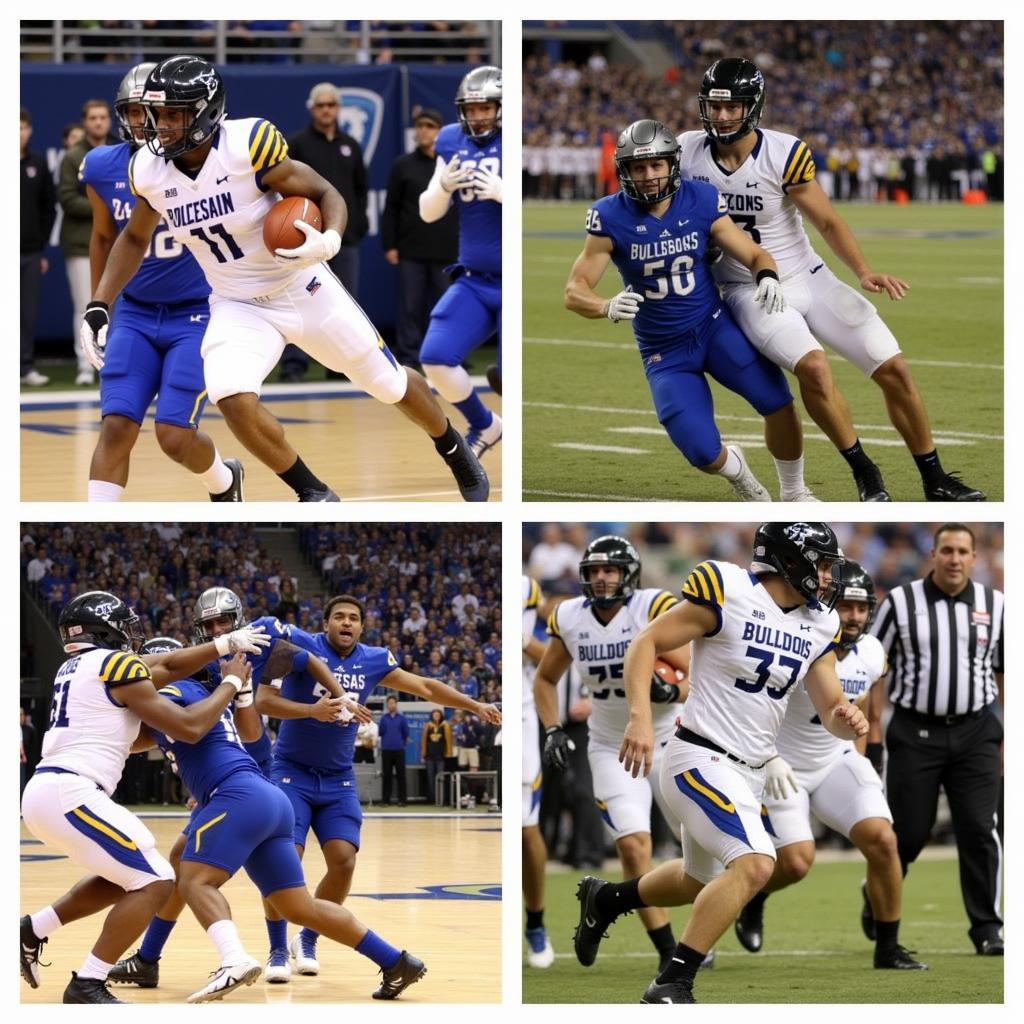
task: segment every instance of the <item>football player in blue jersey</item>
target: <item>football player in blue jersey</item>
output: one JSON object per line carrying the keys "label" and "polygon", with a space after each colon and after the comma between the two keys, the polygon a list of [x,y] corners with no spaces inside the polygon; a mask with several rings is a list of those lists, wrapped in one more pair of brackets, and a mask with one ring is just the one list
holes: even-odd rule
{"label": "football player in blue jersey", "polygon": [[[436,171],[419,201],[420,215],[427,223],[441,219],[454,201],[460,216],[460,246],[458,262],[450,268],[454,281],[434,308],[419,357],[430,383],[465,416],[470,426],[465,440],[479,457],[501,439],[502,419],[485,406],[475,392],[462,362],[497,330],[500,356],[501,332],[501,209],[503,190],[501,171],[501,137],[502,69],[485,65],[464,76],[455,97],[459,123],[444,126],[436,139]],[[489,370],[488,380],[500,394],[500,367]]]}
{"label": "football player in blue jersey", "polygon": [[[294,842],[301,858],[311,827],[321,845],[328,871],[315,890],[316,897],[341,904],[350,890],[360,839],[362,816],[353,763],[357,722],[350,719],[341,727],[309,719],[309,707],[323,698],[324,690],[305,673],[294,673],[286,677],[279,688],[262,683],[255,694],[257,711],[281,720],[272,767],[272,777],[290,799],[295,815]],[[383,686],[445,706],[471,711],[484,721],[499,724],[502,716],[495,705],[478,702],[443,683],[402,670],[389,648],[360,644],[366,610],[360,600],[348,594],[332,597],[325,607],[323,633],[312,635],[290,625],[282,628],[292,644],[325,661],[347,694],[363,705],[376,687]],[[292,941],[289,948],[300,974],[316,974],[320,968],[316,958],[317,930],[307,926]],[[287,962],[276,962],[272,951],[285,945],[287,924],[282,920],[275,936],[272,920],[268,920],[272,950],[267,980],[287,981],[291,971]]]}
{"label": "football player in blue jersey", "polygon": [[[130,455],[151,402],[156,397],[155,435],[163,452],[201,478],[213,501],[243,501],[243,467],[237,459],[222,460],[212,440],[197,428],[206,397],[200,347],[209,317],[209,286],[194,257],[172,238],[161,220],[139,270],[124,288],[110,329],[105,361],[97,359],[91,345],[83,349],[100,374],[101,428],[90,466],[88,493],[89,501],[118,501],[128,481]],[[114,104],[122,143],[91,149],[78,172],[93,210],[90,261],[93,290],[100,280],[113,244],[129,220],[134,202],[128,183],[128,164],[134,150],[143,144],[144,108],[139,101],[153,63],[140,63],[129,70],[120,83]]]}
{"label": "football player in blue jersey", "polygon": [[[708,375],[746,399],[765,420],[765,439],[779,473],[782,500],[816,501],[804,484],[802,429],[783,372],[752,347],[719,297],[705,260],[714,245],[745,264],[758,284],[754,300],[769,314],[786,308],[774,259],[733,221],[716,189],[701,182],[680,180],[678,141],[664,125],[651,119],[634,122],[619,136],[615,159],[621,191],[596,202],[588,213],[586,242],[572,269],[565,291],[565,306],[587,319],[631,320],[660,423],[689,463],[705,473],[723,475],[742,500],[770,501],[770,496],[748,467],[739,446],[723,444],[715,421]],[[620,272],[625,288],[609,300],[594,291],[611,260]]]}

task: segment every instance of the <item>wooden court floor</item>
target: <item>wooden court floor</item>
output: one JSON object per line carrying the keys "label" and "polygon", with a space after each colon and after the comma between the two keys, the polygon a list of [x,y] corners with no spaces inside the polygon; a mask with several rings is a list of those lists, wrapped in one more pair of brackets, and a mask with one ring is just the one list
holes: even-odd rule
{"label": "wooden court floor", "polygon": [[[426,962],[427,974],[398,1000],[421,1005],[451,1003],[493,1003],[501,1000],[501,822],[497,816],[419,817],[390,814],[366,818],[348,909],[391,944],[409,950]],[[375,965],[354,951],[322,937],[317,945],[321,971],[315,978],[294,975],[288,984],[267,984],[262,980],[228,994],[223,1003],[369,1003],[380,978]],[[212,943],[186,908],[164,950],[158,989],[147,990],[121,985],[111,986],[118,997],[136,1003],[184,1003],[190,993],[202,987],[219,964]],[[77,970],[100,930],[100,916],[69,924],[55,933],[44,947],[41,986],[34,990],[18,978],[23,1003],[59,1002],[72,970]],[[54,849],[36,841],[21,824],[21,915],[41,909],[80,879],[85,872]],[[263,963],[267,959],[267,936],[258,892],[242,870],[223,887],[246,951]],[[144,819],[166,855],[186,820],[182,817]],[[324,861],[312,835],[303,863],[311,890],[323,875]]]}
{"label": "wooden court floor", "polygon": [[[311,469],[347,501],[404,500],[439,501],[461,500],[452,476],[425,435],[399,412],[367,397],[347,383],[328,383],[301,385],[268,385],[263,396],[269,410],[282,422],[288,439]],[[98,392],[82,391],[21,395],[21,499],[28,501],[86,501],[89,464],[98,436],[100,422]],[[207,495],[198,478],[170,461],[158,447],[154,434],[151,408],[132,454],[129,479],[123,501],[207,501]],[[246,467],[245,488],[247,501],[293,501],[295,496],[276,476],[242,448],[215,407],[206,406],[200,427],[211,436],[223,458],[240,457]],[[482,457],[491,482],[491,500],[501,500],[501,443]],[[487,407],[500,411],[502,400],[485,386],[477,389]],[[464,423],[456,411],[445,406],[458,430]]]}

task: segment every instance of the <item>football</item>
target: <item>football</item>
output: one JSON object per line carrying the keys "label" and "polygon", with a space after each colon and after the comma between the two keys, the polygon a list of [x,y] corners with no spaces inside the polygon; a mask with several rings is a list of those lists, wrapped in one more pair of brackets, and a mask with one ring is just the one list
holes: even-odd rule
{"label": "football", "polygon": [[662,659],[658,658],[655,663],[654,672],[664,683],[674,685],[679,685],[686,679],[685,674],[674,667]]}
{"label": "football", "polygon": [[298,196],[283,197],[275,204],[265,218],[263,226],[263,237],[266,248],[272,254],[278,249],[294,249],[302,245],[306,239],[305,235],[293,225],[296,220],[301,220],[318,230],[322,230],[322,217],[318,206],[310,199]]}

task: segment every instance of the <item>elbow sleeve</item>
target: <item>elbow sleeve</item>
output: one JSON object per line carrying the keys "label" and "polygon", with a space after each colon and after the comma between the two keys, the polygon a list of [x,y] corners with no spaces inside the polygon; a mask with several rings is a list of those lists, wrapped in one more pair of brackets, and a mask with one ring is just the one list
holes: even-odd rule
{"label": "elbow sleeve", "polygon": [[421,218],[426,222],[430,223],[441,219],[447,211],[451,201],[451,195],[444,190],[441,184],[439,175],[435,174],[428,186],[419,196],[419,210]]}

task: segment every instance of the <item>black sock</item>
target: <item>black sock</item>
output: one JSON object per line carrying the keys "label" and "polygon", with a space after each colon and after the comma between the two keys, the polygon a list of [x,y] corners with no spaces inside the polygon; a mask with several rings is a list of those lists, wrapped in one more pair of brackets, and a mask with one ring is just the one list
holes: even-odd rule
{"label": "black sock", "polygon": [[534,930],[544,927],[543,918],[544,910],[532,911],[526,909],[526,930]]}
{"label": "black sock", "polygon": [[619,883],[607,883],[597,891],[595,901],[596,909],[604,916],[614,920],[619,916],[628,911],[646,907],[646,903],[640,898],[638,890],[640,878],[639,877]]}
{"label": "black sock", "polygon": [[913,457],[924,483],[928,484],[935,481],[944,475],[937,452],[934,448],[931,452],[920,455],[914,455]]}
{"label": "black sock", "polygon": [[874,463],[865,453],[858,438],[850,448],[846,449],[839,449],[840,453],[847,462],[855,476],[866,473],[876,468]]}
{"label": "black sock", "polygon": [[659,984],[675,983],[682,982],[692,987],[697,972],[707,953],[692,949],[681,942],[675,948],[673,958],[669,965],[656,979]]}
{"label": "black sock", "polygon": [[301,457],[297,457],[295,462],[287,471],[277,474],[281,480],[298,494],[302,490],[308,489],[319,490],[327,490],[327,485],[314,475],[304,463]]}
{"label": "black sock", "polygon": [[445,432],[439,437],[433,439],[436,451],[443,456],[447,456],[458,443],[459,436],[447,419],[446,424]]}
{"label": "black sock", "polygon": [[650,940],[660,955],[662,955],[673,950],[676,944],[671,924],[669,923],[659,928],[651,929],[647,931]]}
{"label": "black sock", "polygon": [[891,949],[898,944],[898,933],[900,921],[898,919],[895,921],[875,921],[876,947],[880,950],[886,950]]}

